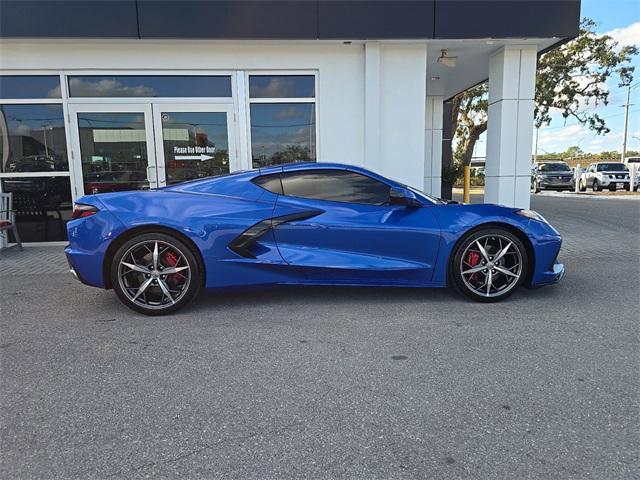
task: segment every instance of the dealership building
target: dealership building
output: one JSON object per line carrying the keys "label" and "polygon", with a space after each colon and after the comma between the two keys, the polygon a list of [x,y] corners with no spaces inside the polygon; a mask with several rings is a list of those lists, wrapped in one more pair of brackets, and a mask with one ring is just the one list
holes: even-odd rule
{"label": "dealership building", "polygon": [[37,1],[3,0],[0,4],[0,190],[13,193],[19,231],[25,242],[65,241],[64,223],[70,218],[72,202],[83,194],[149,188],[194,178],[295,161],[337,162],[363,166],[437,196],[441,194],[441,173],[451,140],[451,123],[446,104],[453,95],[489,78],[485,201],[521,207],[529,206],[529,198],[536,60],[539,54],[578,34],[580,0],[385,0],[375,1],[311,0],[300,1],[186,0],[59,0]]}

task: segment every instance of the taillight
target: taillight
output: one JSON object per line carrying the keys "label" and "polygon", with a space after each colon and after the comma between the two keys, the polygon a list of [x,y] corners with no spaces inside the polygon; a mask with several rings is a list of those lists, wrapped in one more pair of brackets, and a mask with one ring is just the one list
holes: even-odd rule
{"label": "taillight", "polygon": [[96,214],[99,210],[95,206],[75,203],[73,208],[72,219],[76,219],[90,216]]}

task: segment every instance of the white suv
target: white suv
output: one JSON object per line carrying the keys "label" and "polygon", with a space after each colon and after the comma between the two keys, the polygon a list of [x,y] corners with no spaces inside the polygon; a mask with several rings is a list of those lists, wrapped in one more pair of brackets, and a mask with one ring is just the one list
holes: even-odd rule
{"label": "white suv", "polygon": [[638,185],[640,185],[640,157],[627,157],[624,162],[629,167],[629,171],[631,171],[631,165],[635,165],[636,169],[636,177],[633,182],[633,191],[636,192],[638,191]]}
{"label": "white suv", "polygon": [[[579,186],[580,191],[586,191],[587,187],[591,188],[595,191],[602,191],[605,187],[612,191],[619,189],[623,189],[630,190],[630,183],[629,170],[626,165],[622,163],[604,162],[592,163],[580,177]],[[637,190],[638,186],[637,178],[632,189]]]}

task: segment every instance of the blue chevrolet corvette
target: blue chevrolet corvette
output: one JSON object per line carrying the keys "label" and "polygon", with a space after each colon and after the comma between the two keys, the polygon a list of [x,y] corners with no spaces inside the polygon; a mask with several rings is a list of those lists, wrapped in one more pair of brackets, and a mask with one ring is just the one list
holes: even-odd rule
{"label": "blue chevrolet corvette", "polygon": [[561,236],[542,216],[532,211],[489,204],[465,205],[433,198],[413,188],[358,167],[336,164],[298,163],[201,179],[153,190],[89,195],[78,199],[68,229],[69,244],[65,250],[72,274],[85,284],[106,289],[113,288],[122,302],[136,311],[152,315],[171,313],[193,300],[201,289],[280,285],[341,285],[415,287],[444,287],[452,285],[472,299],[484,302],[503,300],[521,285],[538,286],[556,283],[564,274],[564,266],[556,260],[561,246]]}

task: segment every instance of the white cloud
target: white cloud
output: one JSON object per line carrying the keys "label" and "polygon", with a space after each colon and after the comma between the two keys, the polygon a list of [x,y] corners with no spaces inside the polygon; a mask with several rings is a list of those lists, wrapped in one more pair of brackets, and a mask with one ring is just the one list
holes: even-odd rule
{"label": "white cloud", "polygon": [[631,24],[625,27],[617,28],[605,33],[607,35],[611,36],[615,40],[622,46],[627,45],[640,45],[640,21]]}

